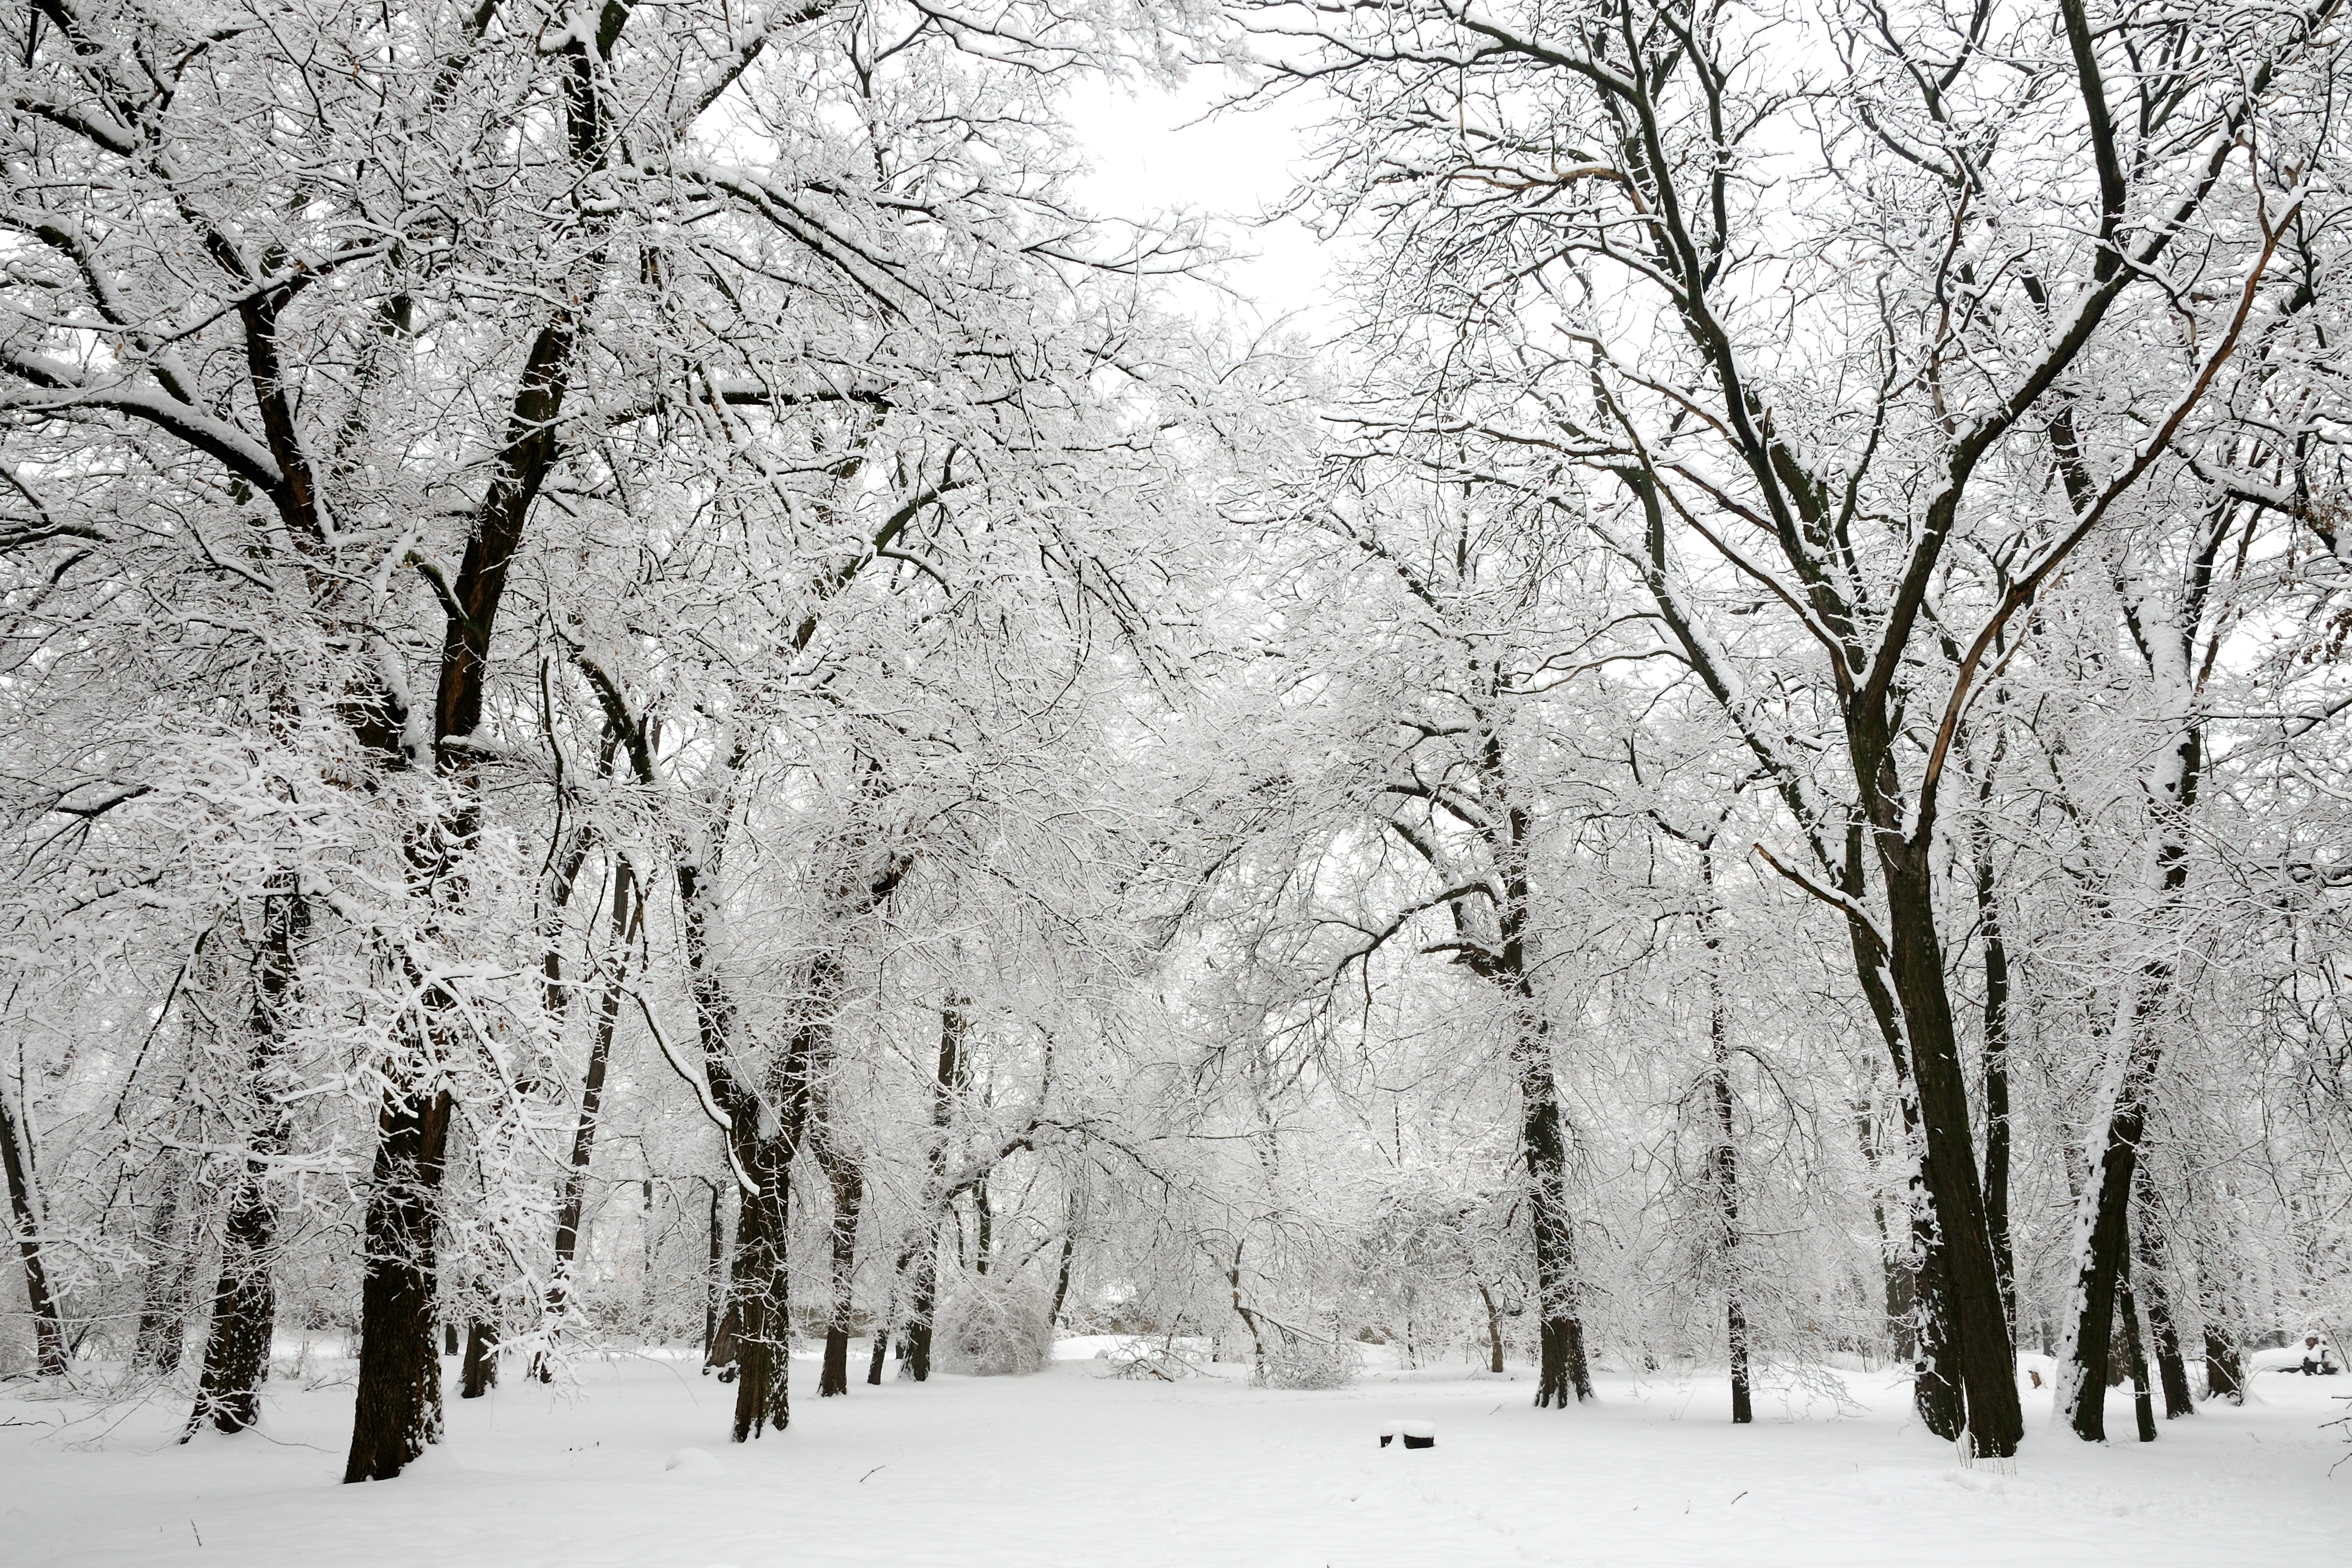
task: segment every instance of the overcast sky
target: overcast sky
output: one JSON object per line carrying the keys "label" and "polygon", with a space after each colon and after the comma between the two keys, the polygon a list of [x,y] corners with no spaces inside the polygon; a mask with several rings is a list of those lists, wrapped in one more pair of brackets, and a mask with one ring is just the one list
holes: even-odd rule
{"label": "overcast sky", "polygon": [[1254,302],[1265,321],[1295,311],[1317,318],[1328,304],[1328,261],[1331,252],[1301,224],[1287,219],[1254,226],[1288,191],[1300,153],[1300,111],[1282,107],[1202,118],[1227,92],[1227,79],[1218,72],[1200,71],[1175,91],[1126,89],[1088,82],[1065,106],[1094,172],[1079,186],[1083,198],[1100,214],[1133,216],[1178,207],[1215,216],[1233,248],[1254,255],[1234,263],[1227,275],[1236,291]]}

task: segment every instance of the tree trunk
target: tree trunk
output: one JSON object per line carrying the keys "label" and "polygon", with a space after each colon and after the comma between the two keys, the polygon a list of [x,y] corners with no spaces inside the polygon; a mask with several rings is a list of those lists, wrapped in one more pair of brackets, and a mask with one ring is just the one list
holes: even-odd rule
{"label": "tree trunk", "polygon": [[[629,950],[641,917],[634,900],[634,872],[626,857],[614,855],[607,948],[610,973],[599,1000],[570,1160],[562,1179],[554,1240],[554,1264],[547,1297],[547,1312],[557,1331],[570,1304],[571,1288],[584,1205],[586,1179],[591,1167],[611,1048],[625,994],[630,961]],[[552,1373],[542,1359],[539,1370],[543,1382]],[[716,1329],[706,1334],[706,1351]]]}
{"label": "tree trunk", "polygon": [[222,1240],[221,1271],[215,1289],[197,1397],[183,1441],[207,1422],[225,1434],[243,1431],[257,1422],[259,1391],[268,1375],[276,1303],[271,1274],[279,1216],[270,1187],[270,1162],[285,1154],[292,1134],[277,1094],[279,1059],[284,1050],[297,977],[293,944],[308,924],[303,895],[289,877],[262,900],[262,933],[254,949],[247,1016],[247,1046],[245,1073],[254,1120],[247,1136],[245,1167],[229,1198]]}
{"label": "tree trunk", "polygon": [[1546,1030],[1540,1019],[1523,1021],[1515,1035],[1514,1050],[1522,1100],[1521,1146],[1529,1184],[1538,1306],[1539,1365],[1535,1402],[1538,1407],[1566,1407],[1571,1395],[1580,1402],[1592,1397],[1580,1322],[1577,1314],[1570,1232],[1566,1205],[1566,1146]]}
{"label": "tree trunk", "polygon": [[905,1375],[916,1383],[927,1382],[929,1373],[937,1294],[939,1236],[935,1226],[927,1231],[915,1257],[912,1269],[908,1318],[902,1331],[907,1348]]}
{"label": "tree trunk", "polygon": [[362,1307],[362,1340],[353,1432],[344,1479],[346,1483],[393,1479],[440,1436],[442,1388],[434,1348],[436,1207],[453,1108],[447,1089],[396,1088],[387,1092],[380,1112],[378,1142],[363,1223],[365,1262]]}
{"label": "tree trunk", "polygon": [[709,1243],[705,1300],[706,1307],[704,1342],[706,1369],[711,1364],[718,1341],[726,1285],[726,1258],[723,1212],[719,1182],[709,1182]]}
{"label": "tree trunk", "polygon": [[1486,1312],[1490,1343],[1489,1371],[1499,1375],[1506,1371],[1504,1344],[1500,1326],[1500,1314],[1491,1289],[1483,1279],[1476,1283]]}
{"label": "tree trunk", "polygon": [[2244,1384],[2242,1358],[2236,1347],[2222,1331],[2210,1324],[2205,1331],[2205,1363],[2209,1398],[2222,1398],[2232,1404],[2243,1404]]}
{"label": "tree trunk", "polygon": [[830,1290],[825,1350],[820,1385],[820,1397],[846,1394],[848,1388],[848,1344],[854,1323],[854,1277],[856,1238],[863,1197],[863,1176],[857,1166],[835,1152],[819,1152],[833,1193],[835,1210],[830,1231]]}
{"label": "tree trunk", "polygon": [[[2126,1261],[2119,1284],[2119,1301],[2127,1352],[2129,1372],[2134,1390],[2138,1440],[2144,1443],[2156,1441],[2158,1434],[2154,1415],[2148,1370],[2143,1349],[2137,1308],[2131,1283],[2129,1265]],[[2099,1393],[2104,1397],[2104,1386]]]}
{"label": "tree trunk", "polygon": [[42,1376],[62,1377],[67,1373],[68,1358],[62,1321],[49,1286],[39,1241],[39,1230],[27,1162],[6,1093],[0,1089],[0,1168],[5,1168],[19,1257],[25,1278],[27,1301],[34,1322],[37,1370]]}
{"label": "tree trunk", "polygon": [[2105,1146],[2083,1195],[2078,1219],[2077,1265],[2057,1377],[2056,1411],[2079,1436],[2087,1441],[2105,1441],[2104,1393],[2109,1383],[2114,1312],[2118,1286],[2129,1261],[2129,1207],[2139,1140],[2144,1128],[2144,1087],[2155,1066],[2155,1035],[2135,1020],[2121,1084],[2105,1130]]}
{"label": "tree trunk", "polygon": [[1700,845],[1702,870],[1709,904],[1701,918],[1701,930],[1707,958],[1707,989],[1709,1003],[1709,1084],[1714,1122],[1710,1170],[1720,1231],[1720,1260],[1725,1279],[1727,1334],[1733,1424],[1752,1424],[1749,1349],[1740,1276],[1740,1213],[1736,1139],[1736,1108],[1730,1075],[1728,1028],[1720,967],[1720,938],[1715,929],[1713,836]]}
{"label": "tree trunk", "polygon": [[2195,1413],[2179,1327],[2172,1307],[2169,1239],[2164,1226],[2146,1163],[2138,1165],[2136,1176],[2135,1232],[2140,1247],[2133,1272],[2145,1304],[2156,1355],[2159,1384],[2164,1395],[2166,1420],[2175,1419]]}
{"label": "tree trunk", "polygon": [[183,1352],[186,1312],[194,1263],[192,1250],[181,1237],[186,1162],[174,1151],[166,1151],[158,1158],[158,1190],[150,1212],[143,1250],[147,1260],[142,1289],[142,1305],[134,1343],[133,1364],[138,1370],[166,1377],[177,1370]]}
{"label": "tree trunk", "polygon": [[1974,1150],[1970,1115],[1934,921],[1932,874],[1928,848],[1906,843],[1890,824],[1879,824],[1877,836],[1891,929],[1890,972],[1901,1010],[1925,1148],[1924,1171],[1936,1244],[1937,1280],[1943,1310],[1935,1316],[1962,1392],[1971,1458],[2005,1464],[2015,1455],[2022,1427],[2008,1319],[2004,1310]]}
{"label": "tree trunk", "polygon": [[734,1363],[738,1373],[732,1440],[740,1444],[761,1435],[769,1425],[781,1431],[789,1424],[789,1300],[787,1261],[790,1152],[781,1136],[761,1137],[754,1133],[738,1139],[738,1161],[756,1185],[743,1194],[737,1231],[735,1295],[730,1310],[737,1326]]}
{"label": "tree trunk", "polygon": [[476,1320],[468,1326],[460,1376],[460,1398],[471,1399],[481,1397],[497,1383],[499,1363],[497,1352],[499,1338],[496,1325]]}
{"label": "tree trunk", "polygon": [[[2016,1311],[2013,1249],[2010,1215],[2010,1175],[2011,1142],[2009,1066],[2011,1044],[2011,973],[1995,886],[1995,870],[1990,850],[1979,832],[1976,865],[1976,899],[1980,921],[1985,994],[1983,1018],[1983,1098],[1985,1131],[1983,1184],[1987,1225],[2000,1297],[2013,1341]],[[1990,778],[1984,787],[1989,796]]]}
{"label": "tree trunk", "polygon": [[1055,1283],[1049,1306],[1048,1323],[1057,1327],[1061,1325],[1071,1282],[1078,1215],[1076,1201],[1074,1196],[1066,1208],[1065,1230],[1056,1273]]}

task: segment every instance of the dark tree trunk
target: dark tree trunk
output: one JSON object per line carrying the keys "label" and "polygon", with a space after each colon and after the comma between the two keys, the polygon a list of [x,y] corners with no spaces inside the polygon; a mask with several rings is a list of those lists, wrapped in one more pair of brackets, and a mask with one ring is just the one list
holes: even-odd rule
{"label": "dark tree trunk", "polygon": [[709,1243],[705,1300],[706,1306],[704,1341],[706,1368],[711,1364],[719,1337],[726,1285],[726,1254],[721,1188],[718,1182],[709,1182]]}
{"label": "dark tree trunk", "polygon": [[2073,1430],[2086,1442],[2105,1440],[2104,1392],[2110,1383],[2113,1322],[2117,1291],[2128,1265],[2130,1202],[2138,1145],[2143,1131],[2145,1083],[2155,1066],[2153,1031],[2135,1026],[2123,1086],[2108,1122],[2105,1144],[2086,1200],[2094,1206],[2088,1248],[2078,1266],[2073,1297],[2072,1360],[2057,1368],[2059,1405]]}
{"label": "dark tree trunk", "polygon": [[499,1339],[496,1325],[477,1321],[468,1325],[460,1377],[460,1398],[471,1399],[481,1397],[497,1384],[499,1363],[497,1352]]}
{"label": "dark tree trunk", "polygon": [[1067,1207],[1065,1230],[1055,1278],[1055,1283],[1049,1305],[1048,1323],[1057,1327],[1061,1325],[1071,1282],[1078,1217],[1076,1202],[1074,1197]]}
{"label": "dark tree trunk", "polygon": [[[2103,1395],[2116,1292],[2129,1266],[2129,1213],[2137,1172],[2138,1152],[2163,1048],[2156,1014],[2170,991],[2174,970],[2161,958],[2142,967],[2137,995],[2121,1026],[2130,1029],[2123,1074],[2109,1116],[2101,1163],[2092,1176],[2093,1223],[2086,1250],[2076,1261],[2072,1322],[2073,1363],[2059,1366],[2061,1405],[2077,1435],[2090,1441],[2105,1440]],[[2179,782],[2175,803],[2161,803],[2158,811],[2159,891],[2164,905],[2176,901],[2185,885],[2188,865],[2185,819],[2194,805],[2201,767],[2201,732],[2192,728],[2179,742]]]}
{"label": "dark tree trunk", "polygon": [[756,1186],[743,1194],[736,1237],[737,1273],[730,1313],[738,1328],[734,1348],[737,1386],[732,1437],[738,1444],[760,1436],[770,1425],[781,1431],[789,1425],[789,1300],[787,1260],[790,1152],[782,1138],[753,1135],[738,1139],[738,1160]]}
{"label": "dark tree trunk", "polygon": [[2240,1352],[2221,1330],[2209,1325],[2205,1334],[2205,1363],[2209,1397],[2224,1399],[2232,1404],[2242,1404],[2244,1395],[2243,1372]]}
{"label": "dark tree trunk", "polygon": [[906,1348],[906,1375],[917,1383],[927,1381],[930,1369],[937,1289],[938,1236],[934,1231],[929,1237],[929,1244],[919,1250],[913,1268],[908,1321],[902,1331]]}
{"label": "dark tree trunk", "polygon": [[457,1357],[461,1352],[461,1342],[458,1328],[455,1322],[446,1322],[442,1325],[443,1339],[442,1354],[448,1357]]}
{"label": "dark tree trunk", "polygon": [[822,1154],[835,1206],[829,1233],[830,1291],[825,1350],[820,1385],[820,1396],[845,1395],[848,1389],[848,1345],[854,1323],[854,1283],[856,1244],[863,1197],[863,1176],[857,1166],[836,1153]]}
{"label": "dark tree trunk", "polygon": [[877,1323],[871,1345],[866,1379],[868,1385],[881,1385],[893,1326],[887,1317]]}
{"label": "dark tree trunk", "polygon": [[[559,1330],[568,1306],[584,1205],[586,1179],[591,1167],[611,1048],[625,990],[632,942],[640,917],[635,904],[633,869],[625,857],[615,855],[607,950],[611,971],[599,999],[570,1160],[562,1179],[554,1240],[554,1264],[547,1299],[548,1316]],[[552,1373],[542,1361],[539,1368],[542,1382]]]}
{"label": "dark tree trunk", "polygon": [[186,1173],[184,1160],[168,1151],[158,1161],[158,1190],[150,1213],[144,1248],[147,1262],[142,1289],[142,1304],[134,1344],[133,1365],[142,1371],[166,1377],[177,1370],[181,1358],[194,1258],[181,1236]]}
{"label": "dark tree trunk", "polygon": [[362,1226],[366,1252],[362,1304],[362,1340],[353,1435],[344,1479],[347,1483],[394,1478],[440,1435],[441,1381],[434,1349],[436,1208],[453,1109],[447,1090],[395,1089],[388,1092],[380,1113],[378,1143]]}
{"label": "dark tree trunk", "polygon": [[254,950],[247,1021],[246,1079],[255,1117],[247,1137],[245,1167],[229,1198],[222,1237],[221,1270],[215,1292],[197,1399],[185,1432],[188,1436],[207,1422],[225,1434],[245,1430],[258,1421],[260,1387],[268,1376],[276,1301],[271,1274],[278,1221],[269,1163],[285,1153],[292,1136],[278,1096],[278,1061],[284,1047],[297,979],[293,943],[308,925],[304,900],[288,878],[262,900],[262,933]]}
{"label": "dark tree trunk", "polygon": [[1933,1314],[1961,1391],[1973,1458],[2001,1462],[2013,1457],[2023,1433],[2012,1346],[1994,1259],[1973,1142],[1969,1110],[1934,921],[1932,874],[1928,848],[1904,841],[1893,823],[1880,823],[1877,836],[1891,929],[1890,973],[1902,1013],[1925,1149],[1924,1172],[1935,1230],[1935,1282],[1943,1310]]}
{"label": "dark tree trunk", "polygon": [[2138,1440],[2144,1443],[2155,1441],[2158,1436],[2147,1366],[2144,1352],[2137,1309],[2132,1288],[2129,1265],[2126,1261],[2119,1283],[2119,1300],[2130,1375],[2134,1390]]}
{"label": "dark tree trunk", "polygon": [[1728,1026],[1720,971],[1720,938],[1715,930],[1713,836],[1700,845],[1702,871],[1709,902],[1702,916],[1701,928],[1708,964],[1709,1030],[1709,1085],[1714,1123],[1710,1171],[1721,1235],[1719,1245],[1726,1292],[1726,1321],[1733,1424],[1752,1424],[1748,1333],[1744,1310],[1739,1247],[1741,1238],[1735,1099],[1731,1081]]}
{"label": "dark tree trunk", "polygon": [[975,1217],[974,1273],[984,1276],[988,1270],[993,1238],[992,1213],[986,1179],[982,1178],[973,1184],[973,1202]]}
{"label": "dark tree trunk", "polygon": [[41,1249],[27,1161],[6,1092],[0,1089],[0,1168],[5,1168],[20,1262],[25,1277],[27,1300],[34,1324],[37,1369],[42,1376],[65,1376],[68,1360],[63,1324],[49,1286]]}
{"label": "dark tree trunk", "polygon": [[1513,1043],[1522,1100],[1521,1145],[1528,1179],[1535,1248],[1539,1349],[1537,1407],[1565,1407],[1571,1399],[1589,1400],[1592,1393],[1576,1302],[1570,1232],[1566,1205],[1567,1151],[1546,1031],[1540,1018],[1521,1023]]}
{"label": "dark tree trunk", "polygon": [[[2011,1038],[2011,972],[1995,886],[1995,869],[1990,850],[1980,835],[1977,851],[1976,898],[1981,928],[1984,988],[1983,1100],[1985,1126],[1983,1189],[1988,1228],[2003,1309],[2014,1336],[2016,1298],[2010,1208],[2010,1178],[2011,1144],[2010,1062]],[[1991,783],[1988,777],[1983,792],[1989,796]]]}
{"label": "dark tree trunk", "polygon": [[2195,1413],[2179,1327],[2172,1305],[2169,1242],[2145,1163],[2137,1169],[2134,1230],[2140,1247],[2133,1272],[2145,1304],[2156,1356],[2159,1384],[2164,1395],[2166,1420],[2175,1419]]}

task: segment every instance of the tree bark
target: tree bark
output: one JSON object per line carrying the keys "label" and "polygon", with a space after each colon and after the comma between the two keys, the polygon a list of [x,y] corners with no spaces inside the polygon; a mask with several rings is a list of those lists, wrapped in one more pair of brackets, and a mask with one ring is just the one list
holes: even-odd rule
{"label": "tree bark", "polygon": [[1736,1138],[1736,1108],[1731,1080],[1728,1028],[1720,967],[1721,939],[1716,929],[1714,839],[1712,835],[1700,845],[1701,866],[1708,903],[1702,916],[1701,929],[1707,966],[1709,1049],[1709,1094],[1714,1121],[1710,1171],[1721,1235],[1719,1240],[1720,1262],[1725,1279],[1727,1335],[1733,1424],[1752,1424],[1749,1348],[1740,1276],[1740,1212]]}
{"label": "tree bark", "polygon": [[[1974,1148],[1969,1110],[1936,931],[1929,848],[1903,839],[1895,821],[1874,824],[1891,929],[1888,965],[1899,1004],[1925,1148],[1924,1173],[1932,1207],[1937,1286],[1944,1310],[1934,1317],[1958,1373],[1972,1458],[2005,1463],[2014,1456],[2023,1430],[2008,1318],[2004,1311]],[[1867,742],[1856,748],[1856,760],[1890,764],[1885,752]]]}
{"label": "tree bark", "polygon": [[20,1262],[25,1277],[27,1300],[34,1322],[37,1370],[42,1376],[61,1377],[68,1372],[68,1359],[63,1325],[48,1280],[41,1248],[29,1165],[5,1089],[0,1089],[0,1168],[5,1168]]}
{"label": "tree bark", "polygon": [[[591,1168],[612,1044],[626,986],[631,944],[641,922],[641,911],[635,898],[633,868],[625,856],[614,855],[607,947],[610,973],[599,999],[570,1159],[562,1180],[554,1239],[554,1263],[546,1306],[551,1321],[559,1329],[571,1302],[571,1288],[584,1205],[586,1180]],[[540,1371],[543,1382],[552,1372],[542,1361]]]}
{"label": "tree bark", "polygon": [[2141,1163],[2136,1173],[2135,1233],[2139,1245],[2133,1272],[2145,1303],[2168,1421],[2195,1413],[2178,1322],[2172,1307],[2169,1238],[2163,1226],[2147,1166]]}
{"label": "tree bark", "polygon": [[[2137,1307],[2132,1288],[2129,1263],[2126,1261],[2119,1284],[2119,1304],[2122,1315],[2130,1377],[2133,1384],[2138,1440],[2144,1443],[2156,1441],[2158,1434],[2153,1407],[2148,1370],[2144,1352]],[[2104,1387],[2099,1392],[2104,1398]]]}
{"label": "tree bark", "polygon": [[181,1359],[194,1259],[181,1235],[186,1172],[184,1160],[173,1151],[165,1151],[157,1160],[158,1189],[150,1211],[143,1249],[147,1261],[142,1288],[142,1305],[134,1344],[133,1365],[141,1371],[167,1377],[177,1369]]}
{"label": "tree bark", "polygon": [[277,1095],[278,1065],[289,1028],[297,977],[293,943],[308,924],[303,895],[289,877],[262,899],[262,931],[254,950],[247,1017],[247,1052],[245,1067],[254,1121],[247,1136],[244,1170],[229,1197],[222,1240],[221,1273],[215,1289],[197,1397],[182,1441],[208,1422],[223,1434],[243,1431],[258,1421],[260,1389],[268,1375],[276,1300],[271,1274],[278,1221],[276,1201],[270,1188],[270,1162],[285,1154],[292,1134]]}
{"label": "tree bark", "polygon": [[828,1178],[835,1210],[829,1231],[830,1290],[825,1349],[820,1384],[820,1397],[845,1395],[848,1389],[848,1343],[854,1325],[854,1279],[856,1237],[864,1194],[862,1173],[856,1164],[831,1149],[829,1135],[820,1146],[819,1160]]}
{"label": "tree bark", "polygon": [[496,1384],[499,1367],[498,1353],[499,1337],[496,1325],[477,1320],[468,1326],[460,1374],[460,1397],[467,1399],[480,1398]]}
{"label": "tree bark", "polygon": [[362,1341],[352,1440],[343,1478],[347,1483],[395,1478],[440,1434],[441,1383],[433,1344],[436,1239],[435,1208],[443,1173],[453,1107],[447,1089],[395,1088],[388,1091],[380,1112],[377,1147],[362,1223],[366,1258],[362,1297]]}

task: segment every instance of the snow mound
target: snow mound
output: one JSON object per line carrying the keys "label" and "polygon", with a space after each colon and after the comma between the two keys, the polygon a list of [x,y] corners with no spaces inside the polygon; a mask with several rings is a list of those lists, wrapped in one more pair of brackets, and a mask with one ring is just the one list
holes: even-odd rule
{"label": "snow mound", "polygon": [[1045,1301],[1037,1291],[1016,1279],[976,1276],[966,1279],[940,1310],[934,1339],[934,1361],[940,1372],[981,1376],[1027,1375],[1045,1371],[1054,1357],[1053,1333]]}
{"label": "snow mound", "polygon": [[687,1477],[715,1476],[723,1473],[723,1468],[712,1454],[699,1447],[682,1447],[670,1453],[665,1461],[664,1471]]}

